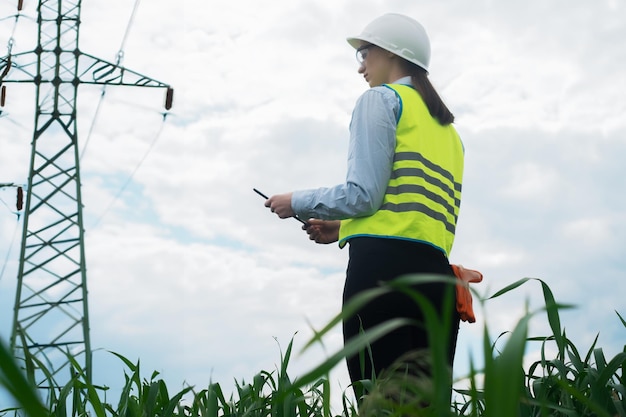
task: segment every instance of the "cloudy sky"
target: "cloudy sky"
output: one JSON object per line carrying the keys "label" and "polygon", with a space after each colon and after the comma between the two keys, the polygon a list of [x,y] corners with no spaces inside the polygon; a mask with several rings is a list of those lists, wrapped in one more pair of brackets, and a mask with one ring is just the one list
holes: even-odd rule
{"label": "cloudy sky", "polygon": [[[229,387],[234,379],[249,379],[260,370],[273,370],[294,334],[296,350],[339,311],[347,253],[336,246],[310,243],[296,221],[280,220],[268,212],[253,186],[269,194],[337,184],[344,179],[350,115],[355,101],[368,86],[358,73],[353,49],[344,41],[378,15],[390,11],[408,14],[424,23],[432,42],[431,80],[451,108],[467,151],[463,201],[451,262],[482,271],[486,280],[475,288],[485,297],[522,277],[536,277],[548,282],[558,301],[579,306],[562,314],[563,327],[584,352],[597,334],[608,356],[622,350],[626,333],[614,311],[625,314],[626,194],[624,190],[626,143],[626,48],[626,3],[617,0],[441,1],[411,0],[226,1],[156,0],[140,3],[129,27],[134,2],[119,0],[83,1],[80,50],[114,62],[123,45],[123,65],[176,88],[174,107],[162,123],[164,90],[109,86],[97,112],[101,87],[81,85],[78,106],[91,332],[95,382],[117,388],[123,383],[123,365],[107,351],[114,351],[141,362],[146,376],[157,369],[173,391],[187,383],[203,387],[211,380]],[[0,119],[0,183],[27,184],[34,111],[34,86],[11,85]],[[539,284],[531,283],[478,309],[478,323],[461,325],[454,375],[460,378],[468,371],[468,358],[479,353],[484,323],[493,336],[513,328],[528,303],[538,309],[542,299]],[[14,213],[15,189],[0,188],[0,337],[6,341],[10,334],[22,224]],[[14,36],[13,53],[34,48],[36,2],[28,0],[14,32],[15,2],[0,2],[0,49]],[[338,330],[321,346],[293,359],[289,374],[296,377],[342,346]],[[342,363],[332,374],[336,396],[347,386],[347,373]],[[532,323],[532,335],[547,335],[546,319],[539,315]]]}

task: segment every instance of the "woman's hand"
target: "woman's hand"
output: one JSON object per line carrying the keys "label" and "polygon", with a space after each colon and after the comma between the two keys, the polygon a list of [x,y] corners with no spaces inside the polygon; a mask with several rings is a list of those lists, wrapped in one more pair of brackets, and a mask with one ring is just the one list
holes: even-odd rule
{"label": "woman's hand", "polygon": [[271,212],[276,213],[279,218],[283,219],[295,216],[295,214],[291,206],[292,193],[281,194],[272,196],[266,200],[265,205],[266,207],[270,208]]}
{"label": "woman's hand", "polygon": [[330,221],[315,219],[309,219],[306,225],[303,226],[303,230],[305,230],[309,236],[309,239],[314,241],[319,244],[329,244],[337,241],[339,236],[340,220],[334,220]]}

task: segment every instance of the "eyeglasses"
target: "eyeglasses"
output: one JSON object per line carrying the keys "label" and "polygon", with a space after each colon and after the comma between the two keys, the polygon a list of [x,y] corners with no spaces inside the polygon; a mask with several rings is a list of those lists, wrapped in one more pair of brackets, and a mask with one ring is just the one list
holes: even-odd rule
{"label": "eyeglasses", "polygon": [[358,62],[358,63],[362,65],[366,58],[368,54],[368,49],[374,46],[376,46],[372,44],[368,44],[360,47],[356,50],[356,58]]}

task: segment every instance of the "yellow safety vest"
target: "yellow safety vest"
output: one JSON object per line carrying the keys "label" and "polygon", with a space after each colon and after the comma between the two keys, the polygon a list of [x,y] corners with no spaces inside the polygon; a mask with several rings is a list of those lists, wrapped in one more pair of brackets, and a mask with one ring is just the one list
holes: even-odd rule
{"label": "yellow safety vest", "polygon": [[392,84],[387,86],[396,92],[400,99],[400,114],[396,130],[396,145],[391,177],[381,207],[374,214],[364,217],[348,219],[341,222],[339,237],[339,244],[342,248],[351,237],[368,236],[405,239],[429,244],[441,250],[448,256],[452,248],[461,199],[462,178],[464,163],[464,151],[462,143],[453,125],[443,126],[431,116],[422,98],[416,90],[406,85]]}

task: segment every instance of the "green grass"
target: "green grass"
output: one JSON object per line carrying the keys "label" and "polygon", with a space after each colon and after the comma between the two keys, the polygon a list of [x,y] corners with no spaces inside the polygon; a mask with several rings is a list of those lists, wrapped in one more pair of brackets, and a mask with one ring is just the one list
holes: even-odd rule
{"label": "green grass", "polygon": [[[357,297],[305,344],[304,351],[319,342],[347,316],[380,294],[394,290],[405,291],[423,311],[432,342],[430,351],[421,353],[418,360],[427,360],[432,370],[432,378],[426,380],[400,373],[388,373],[359,383],[365,393],[359,413],[348,392],[341,394],[341,410],[331,410],[330,370],[343,363],[345,357],[366,349],[369,343],[393,329],[406,324],[406,320],[393,320],[363,333],[306,374],[293,378],[287,374],[294,340],[280,356],[280,364],[274,371],[259,371],[248,380],[237,380],[234,392],[226,394],[218,382],[209,382],[206,387],[187,387],[171,392],[156,371],[147,378],[142,375],[139,361],[133,363],[120,354],[114,353],[125,365],[124,383],[119,400],[114,403],[106,400],[106,389],[89,383],[75,359],[69,356],[75,376],[58,390],[46,390],[46,399],[40,400],[41,391],[34,386],[33,369],[38,368],[46,374],[45,364],[31,356],[17,362],[4,344],[0,342],[0,382],[20,406],[14,409],[0,409],[0,416],[63,417],[93,416],[100,417],[265,417],[330,417],[373,416],[562,417],[596,416],[601,417],[626,417],[626,387],[624,373],[626,350],[608,359],[596,339],[587,350],[576,348],[562,329],[559,311],[570,306],[558,304],[546,282],[525,278],[509,285],[487,298],[475,297],[484,305],[493,299],[506,296],[523,285],[540,284],[545,304],[536,311],[528,311],[510,331],[493,340],[486,324],[483,329],[483,369],[478,369],[470,362],[470,373],[462,379],[468,381],[467,389],[458,389],[455,401],[450,405],[449,394],[450,370],[442,353],[446,351],[445,331],[436,331],[450,325],[450,317],[439,317],[427,299],[410,289],[410,285],[418,282],[449,279],[435,276],[407,276]],[[545,336],[529,336],[529,322],[543,317],[547,320],[552,334]],[[542,357],[525,368],[524,355],[529,345],[538,344]],[[547,357],[548,344],[557,346],[555,357]],[[495,341],[505,340],[504,346],[496,350]],[[625,329],[626,321],[616,312]]]}

